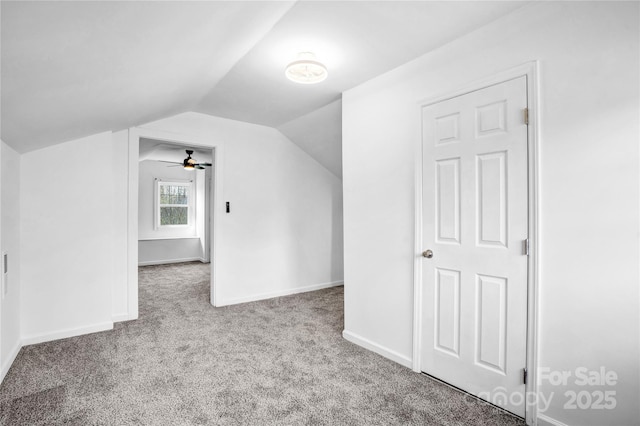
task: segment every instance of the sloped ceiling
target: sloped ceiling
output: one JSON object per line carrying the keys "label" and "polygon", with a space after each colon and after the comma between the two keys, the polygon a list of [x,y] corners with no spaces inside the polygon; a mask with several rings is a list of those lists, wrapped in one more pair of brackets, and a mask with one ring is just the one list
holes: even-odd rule
{"label": "sloped ceiling", "polygon": [[[233,68],[202,100],[195,108],[198,112],[275,127],[279,126],[339,99],[342,92],[396,67],[492,21],[521,6],[523,2],[497,1],[301,1],[289,10],[282,18]],[[312,50],[328,68],[330,77],[322,83],[315,85],[302,85],[291,82],[284,77],[284,66],[295,59],[296,53]]]}
{"label": "sloped ceiling", "polygon": [[[21,153],[102,131],[122,129],[188,111],[195,111],[237,120],[276,127],[337,176],[341,170],[339,119],[342,92],[486,24],[526,4],[519,1],[474,2],[444,1],[298,1],[211,1],[177,2],[120,1],[116,2],[74,1],[15,2],[1,1],[2,91],[2,139]],[[285,79],[284,68],[299,51],[313,50],[329,69],[329,79],[318,85],[298,85]]]}
{"label": "sloped ceiling", "polygon": [[270,29],[292,6],[294,2],[274,2],[82,1],[2,2],[1,28],[2,34],[2,140],[22,152],[104,131],[122,129],[191,110]]}
{"label": "sloped ceiling", "polygon": [[282,125],[276,128],[331,172],[338,177],[342,178],[342,100],[338,100]]}

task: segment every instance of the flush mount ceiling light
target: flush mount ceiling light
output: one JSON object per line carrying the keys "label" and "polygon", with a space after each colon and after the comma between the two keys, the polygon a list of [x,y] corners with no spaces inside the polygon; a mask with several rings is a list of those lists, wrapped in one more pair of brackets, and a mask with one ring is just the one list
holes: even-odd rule
{"label": "flush mount ceiling light", "polygon": [[311,52],[302,52],[297,55],[297,59],[289,64],[285,70],[285,74],[288,79],[297,83],[306,84],[314,84],[324,81],[328,75],[327,68],[321,63],[317,61],[315,55]]}

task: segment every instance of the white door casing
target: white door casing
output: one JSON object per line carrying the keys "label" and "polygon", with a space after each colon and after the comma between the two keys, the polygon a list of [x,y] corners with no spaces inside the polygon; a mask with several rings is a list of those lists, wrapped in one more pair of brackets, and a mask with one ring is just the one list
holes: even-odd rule
{"label": "white door casing", "polygon": [[433,258],[422,260],[422,316],[420,362],[423,371],[457,387],[488,400],[520,416],[525,415],[523,371],[526,365],[527,325],[527,257],[524,251],[524,242],[528,236],[528,165],[527,126],[523,115],[527,105],[527,79],[524,76],[426,106],[423,110],[422,248],[433,250]]}

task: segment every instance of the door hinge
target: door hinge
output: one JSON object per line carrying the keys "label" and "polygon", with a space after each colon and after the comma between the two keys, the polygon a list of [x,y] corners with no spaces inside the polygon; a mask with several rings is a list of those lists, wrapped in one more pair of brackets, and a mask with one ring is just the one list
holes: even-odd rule
{"label": "door hinge", "polygon": [[523,112],[524,118],[524,123],[527,125],[529,125],[529,112],[528,108],[524,108]]}
{"label": "door hinge", "polygon": [[523,368],[523,382],[526,386],[527,382],[527,369],[525,368]]}
{"label": "door hinge", "polygon": [[524,240],[523,241],[523,249],[524,255],[529,256],[530,254],[530,247],[529,240],[528,238]]}

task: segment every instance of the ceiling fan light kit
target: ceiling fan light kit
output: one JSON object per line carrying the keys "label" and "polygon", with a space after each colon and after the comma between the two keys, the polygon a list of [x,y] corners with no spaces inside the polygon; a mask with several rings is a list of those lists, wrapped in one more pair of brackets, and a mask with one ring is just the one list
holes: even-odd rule
{"label": "ceiling fan light kit", "polygon": [[196,162],[191,156],[192,153],[193,155],[193,150],[185,150],[188,155],[188,156],[183,162],[183,166],[185,170],[194,170]]}
{"label": "ceiling fan light kit", "polygon": [[191,157],[194,151],[192,150],[185,150],[188,156],[181,162],[177,162],[160,160],[158,161],[174,164],[170,167],[174,167],[181,166],[186,170],[190,171],[195,169],[200,170],[204,170],[206,166],[212,167],[212,163],[199,163]]}
{"label": "ceiling fan light kit", "polygon": [[286,68],[285,73],[286,77],[290,80],[302,84],[315,84],[324,81],[328,75],[328,71],[324,64],[316,60],[315,54],[311,52],[302,52],[297,55],[297,59],[289,64]]}

